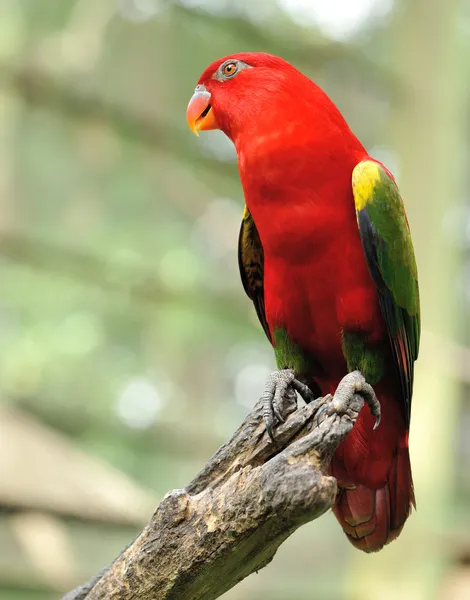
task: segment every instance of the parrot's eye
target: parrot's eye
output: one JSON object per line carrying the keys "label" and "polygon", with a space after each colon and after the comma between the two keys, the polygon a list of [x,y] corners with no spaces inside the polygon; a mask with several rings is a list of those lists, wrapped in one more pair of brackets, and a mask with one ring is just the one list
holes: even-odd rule
{"label": "parrot's eye", "polygon": [[234,76],[237,72],[238,71],[238,67],[236,63],[234,62],[229,62],[223,66],[222,72],[225,77],[230,77]]}
{"label": "parrot's eye", "polygon": [[228,60],[220,65],[216,72],[214,73],[213,78],[221,82],[222,82],[235,77],[243,70],[252,67],[245,62],[233,58]]}

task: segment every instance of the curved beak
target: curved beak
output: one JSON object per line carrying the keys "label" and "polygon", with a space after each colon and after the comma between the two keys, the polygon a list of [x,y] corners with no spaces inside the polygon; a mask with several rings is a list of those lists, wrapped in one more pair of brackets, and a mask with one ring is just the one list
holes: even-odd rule
{"label": "curved beak", "polygon": [[195,135],[198,135],[198,130],[207,130],[218,129],[219,127],[210,103],[211,95],[202,85],[197,87],[188,105],[186,114],[188,126]]}

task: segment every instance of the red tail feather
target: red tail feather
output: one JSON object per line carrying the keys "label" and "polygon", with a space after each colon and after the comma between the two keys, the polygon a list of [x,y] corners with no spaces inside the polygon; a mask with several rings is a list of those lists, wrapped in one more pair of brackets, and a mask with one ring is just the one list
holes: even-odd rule
{"label": "red tail feather", "polygon": [[[336,504],[333,509],[335,515],[351,543],[356,547],[366,552],[374,552],[379,550],[386,544],[397,538],[415,503],[408,447],[402,447],[397,449],[385,486],[377,491],[358,484],[354,489],[340,488]],[[332,474],[335,475],[335,464],[332,468]]]}

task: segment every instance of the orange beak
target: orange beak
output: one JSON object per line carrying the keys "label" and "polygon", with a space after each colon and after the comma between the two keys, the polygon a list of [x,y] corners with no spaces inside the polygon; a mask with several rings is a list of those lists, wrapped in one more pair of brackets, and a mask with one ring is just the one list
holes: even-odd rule
{"label": "orange beak", "polygon": [[207,91],[203,85],[198,85],[188,105],[186,114],[188,126],[195,135],[198,135],[198,130],[207,130],[218,129],[219,127],[210,103],[211,98],[211,94]]}

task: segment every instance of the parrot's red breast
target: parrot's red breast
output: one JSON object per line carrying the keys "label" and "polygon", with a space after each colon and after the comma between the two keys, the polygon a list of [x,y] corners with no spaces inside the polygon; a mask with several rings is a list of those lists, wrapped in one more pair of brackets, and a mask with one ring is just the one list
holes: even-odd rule
{"label": "parrot's red breast", "polygon": [[357,204],[353,195],[352,174],[358,164],[371,159],[336,107],[318,86],[282,59],[261,53],[244,53],[221,59],[209,67],[200,78],[193,101],[188,108],[188,119],[194,130],[220,128],[233,140],[237,151],[239,170],[247,206],[262,247],[262,277],[263,295],[256,308],[274,348],[287,338],[299,356],[292,356],[292,364],[278,364],[279,369],[301,364],[302,376],[323,395],[334,392],[342,378],[357,361],[367,369],[382,407],[382,422],[377,431],[373,432],[374,417],[364,408],[353,430],[337,451],[330,468],[341,488],[334,511],[350,540],[365,551],[376,551],[399,534],[414,501],[408,450],[408,421],[384,308],[358,226]]}

